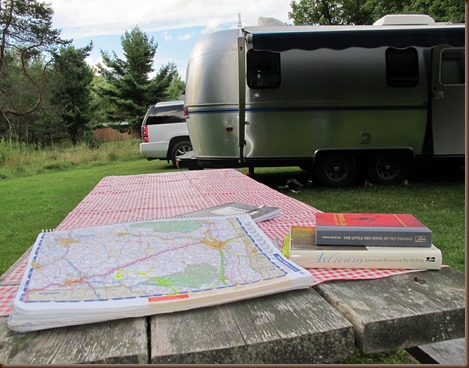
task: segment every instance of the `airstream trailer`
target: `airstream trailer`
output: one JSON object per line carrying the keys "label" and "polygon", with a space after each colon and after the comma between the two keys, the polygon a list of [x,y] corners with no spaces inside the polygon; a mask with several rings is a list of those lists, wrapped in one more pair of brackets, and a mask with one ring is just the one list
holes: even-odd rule
{"label": "airstream trailer", "polygon": [[360,168],[365,168],[370,180],[376,183],[398,183],[404,179],[413,160],[420,157],[464,157],[465,150],[464,129],[464,49],[465,33],[463,24],[437,23],[430,17],[422,15],[394,15],[383,17],[372,26],[285,26],[269,18],[259,19],[263,25],[216,32],[205,36],[193,47],[187,67],[185,107],[189,132],[193,147],[193,157],[201,167],[236,167],[297,166],[314,172],[317,179],[326,185],[341,186],[351,184]]}

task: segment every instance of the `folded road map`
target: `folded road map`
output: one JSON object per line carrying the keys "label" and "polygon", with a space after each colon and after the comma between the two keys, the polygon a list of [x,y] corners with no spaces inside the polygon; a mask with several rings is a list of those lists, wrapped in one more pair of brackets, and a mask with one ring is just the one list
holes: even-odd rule
{"label": "folded road map", "polygon": [[126,223],[40,233],[34,245],[8,323],[10,329],[22,332],[178,311],[219,304],[291,290],[310,287],[313,282],[311,273],[285,258],[259,228],[248,214],[235,217],[219,217],[166,219],[148,222]]}

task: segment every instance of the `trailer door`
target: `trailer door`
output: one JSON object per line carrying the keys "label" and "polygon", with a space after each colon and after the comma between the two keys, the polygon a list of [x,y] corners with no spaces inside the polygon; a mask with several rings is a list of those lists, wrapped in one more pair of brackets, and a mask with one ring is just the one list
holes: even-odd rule
{"label": "trailer door", "polygon": [[465,63],[464,48],[453,48],[446,46],[440,46],[433,49],[432,62],[433,67],[432,70],[432,126],[434,155],[464,155],[465,151],[465,108],[464,104],[465,92]]}

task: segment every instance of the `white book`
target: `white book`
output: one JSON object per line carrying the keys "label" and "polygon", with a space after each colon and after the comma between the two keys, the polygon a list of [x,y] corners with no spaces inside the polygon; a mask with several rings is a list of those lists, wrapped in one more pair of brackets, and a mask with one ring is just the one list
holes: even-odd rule
{"label": "white book", "polygon": [[214,305],[291,290],[310,287],[314,281],[311,273],[288,260],[270,241],[248,215],[228,218],[222,217],[179,219],[165,219],[154,221],[129,223],[47,232],[39,235],[33,247],[20,287],[13,304],[13,311],[8,320],[9,329],[21,332],[179,311]]}
{"label": "white book", "polygon": [[430,269],[439,270],[442,265],[442,255],[440,250],[436,246],[426,247],[367,246],[317,245],[315,239],[315,226],[308,227],[292,227],[289,236],[289,240],[285,245],[284,254],[291,260],[302,267],[309,268],[359,268],[382,269]]}

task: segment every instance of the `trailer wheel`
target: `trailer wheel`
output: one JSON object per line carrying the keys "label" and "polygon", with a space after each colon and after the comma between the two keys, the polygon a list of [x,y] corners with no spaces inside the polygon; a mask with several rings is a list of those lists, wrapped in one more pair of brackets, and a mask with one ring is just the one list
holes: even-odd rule
{"label": "trailer wheel", "polygon": [[370,181],[376,184],[381,184],[388,185],[399,184],[405,180],[408,170],[408,161],[405,155],[399,152],[398,153],[390,152],[383,152],[372,155],[368,161],[368,174]]}
{"label": "trailer wheel", "polygon": [[190,141],[183,140],[176,143],[172,148],[170,158],[172,163],[174,167],[177,167],[177,157],[183,155],[188,152],[192,150],[192,146]]}
{"label": "trailer wheel", "polygon": [[357,164],[355,158],[349,152],[328,152],[326,153],[320,153],[316,159],[315,168],[315,175],[317,180],[324,185],[334,187],[341,187],[350,185],[355,180],[357,173]]}

